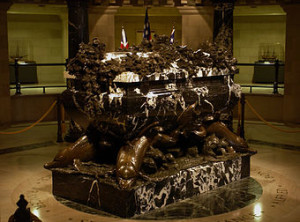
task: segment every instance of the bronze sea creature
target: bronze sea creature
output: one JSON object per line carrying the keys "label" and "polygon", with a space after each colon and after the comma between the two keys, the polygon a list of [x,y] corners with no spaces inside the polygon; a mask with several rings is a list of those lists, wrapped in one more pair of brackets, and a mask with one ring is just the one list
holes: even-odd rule
{"label": "bronze sea creature", "polygon": [[146,136],[142,136],[140,137],[135,139],[127,144],[121,148],[118,154],[116,166],[116,172],[117,180],[121,189],[127,189],[131,187],[134,183],[137,177],[141,167],[143,160],[144,157],[147,150],[150,146],[150,142]]}
{"label": "bronze sea creature", "polygon": [[214,122],[207,127],[207,133],[213,134],[211,133],[213,133],[220,138],[222,138],[224,137],[229,144],[239,151],[247,151],[248,146],[245,140],[228,129],[224,123],[220,122]]}
{"label": "bronze sea creature", "polygon": [[89,161],[94,159],[96,151],[95,150],[93,144],[90,143],[87,136],[85,135],[84,135],[75,142],[75,143],[68,147],[57,153],[53,161],[49,162],[44,165],[44,167],[48,169],[58,167],[65,167],[69,165],[72,165],[74,159],[78,159],[81,161]]}

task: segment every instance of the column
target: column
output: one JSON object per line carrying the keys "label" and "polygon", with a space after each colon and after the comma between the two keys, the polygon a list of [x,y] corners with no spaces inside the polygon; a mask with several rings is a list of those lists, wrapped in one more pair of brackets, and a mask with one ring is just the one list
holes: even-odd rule
{"label": "column", "polygon": [[106,52],[111,52],[115,51],[115,14],[117,13],[119,6],[110,6],[104,7],[98,6],[94,6],[89,9],[89,27],[90,39],[94,38],[95,37],[99,38],[100,41],[106,44]]}
{"label": "column", "polygon": [[214,25],[213,38],[215,39],[223,23],[229,28],[232,30],[233,30],[233,13],[234,5],[233,0],[229,0],[225,1],[215,0],[214,3]]}
{"label": "column", "polygon": [[12,4],[10,1],[1,1],[0,4],[0,25],[1,29],[0,34],[0,102],[1,106],[0,111],[0,128],[7,126],[9,126],[11,122],[11,102],[9,86],[10,80],[9,66],[8,57],[9,59],[8,50],[8,44],[7,21],[7,11]]}
{"label": "column", "polygon": [[[84,43],[89,43],[88,16],[88,1],[84,0],[67,0],[68,10],[68,58],[70,59],[76,56],[79,48],[79,44],[83,42]],[[78,139],[82,132],[81,129],[77,128],[75,122],[71,119],[68,132],[65,136],[65,141],[74,142]],[[67,79],[68,88],[73,86],[77,89],[81,89],[81,82],[75,79],[74,81]]]}
{"label": "column", "polygon": [[185,6],[183,7],[177,7],[179,11],[182,16],[182,44],[190,46],[193,50],[200,48],[201,44],[206,41],[212,41],[213,37],[213,25],[214,9],[212,6],[196,7]]}
{"label": "column", "polygon": [[68,20],[69,42],[69,58],[73,58],[76,54],[78,50],[78,47],[81,42],[87,43],[89,41],[88,22],[88,1],[84,0],[67,0],[68,8]]}
{"label": "column", "polygon": [[283,118],[284,122],[291,123],[300,123],[300,114],[299,116],[300,108],[300,104],[299,100],[300,94],[300,86],[299,88],[300,80],[300,44],[300,4],[292,4],[288,5],[284,5],[283,7],[286,13],[286,32],[285,67],[285,74],[284,81],[285,85],[284,96],[284,101]]}

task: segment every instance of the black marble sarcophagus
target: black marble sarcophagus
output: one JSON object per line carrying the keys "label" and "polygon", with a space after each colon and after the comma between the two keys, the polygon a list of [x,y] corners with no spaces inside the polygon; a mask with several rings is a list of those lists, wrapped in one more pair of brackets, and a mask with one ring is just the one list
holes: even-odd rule
{"label": "black marble sarcophagus", "polygon": [[[222,75],[218,76],[201,77],[190,79],[175,79],[132,82],[114,82],[115,88],[110,91],[108,89],[99,95],[94,95],[89,101],[93,107],[85,112],[86,102],[84,95],[79,91],[73,90],[68,90],[63,93],[64,106],[68,111],[81,126],[87,126],[91,122],[91,118],[100,119],[104,120],[113,116],[124,122],[129,131],[136,129],[146,120],[150,122],[157,118],[165,124],[169,121],[174,121],[182,111],[191,105],[197,102],[196,112],[198,113],[194,121],[212,118],[212,120],[216,118],[230,125],[232,120],[232,110],[239,98],[241,93],[241,89],[239,85],[232,82],[231,75]],[[140,118],[141,120],[139,124],[134,123]],[[91,116],[86,114],[92,112]]]}
{"label": "black marble sarcophagus", "polygon": [[[106,173],[113,170],[114,166],[107,166],[103,169],[98,164],[98,174],[88,169],[89,163],[83,163],[84,167],[57,168],[53,169],[53,194],[61,197],[88,205],[122,217],[131,217],[135,215],[144,213],[216,188],[249,176],[250,172],[250,154],[235,154],[210,159],[201,154],[203,142],[199,141],[196,154],[180,157],[179,151],[172,147],[163,149],[166,152],[179,156],[175,163],[180,165],[175,167],[172,163],[162,173],[157,172],[149,177],[149,181],[138,178],[134,187],[124,190],[117,185],[115,177],[105,176]],[[184,127],[192,132],[197,124],[208,122],[221,121],[229,125],[232,119],[231,111],[238,98],[239,88],[230,82],[230,76],[214,76],[210,77],[195,78],[191,81],[181,80],[154,81],[129,83],[115,83],[118,89],[112,96],[108,93],[104,94],[100,100],[102,104],[97,105],[104,110],[97,121],[105,121],[113,115],[118,117],[117,127],[125,127],[124,139],[135,138],[147,120],[150,123],[158,120],[162,125],[171,129],[177,116],[185,109],[181,106],[187,107],[197,101],[202,105],[196,108],[197,118]],[[89,120],[83,112],[84,106],[80,93],[68,91],[64,93],[65,105],[66,109],[74,113],[80,112],[74,120],[83,125]],[[189,149],[197,144],[185,139],[187,154]],[[105,155],[114,155],[110,153]],[[71,191],[68,187],[72,187]]]}
{"label": "black marble sarcophagus", "polygon": [[69,64],[69,68],[81,84],[79,88],[65,91],[62,96],[65,109],[84,133],[73,145],[58,153],[52,162],[45,164],[46,168],[51,169],[53,173],[53,193],[60,197],[86,204],[122,217],[130,217],[153,210],[249,176],[250,157],[253,153],[242,138],[232,132],[231,127],[233,107],[236,105],[241,93],[241,87],[231,80],[235,70],[231,56],[223,56],[222,51],[213,49],[208,54],[199,50],[194,52],[184,47],[175,48],[163,43],[153,43],[153,52],[139,54],[135,52],[124,53],[110,59],[104,58],[101,46],[97,41],[89,45],[82,45],[76,57]]}

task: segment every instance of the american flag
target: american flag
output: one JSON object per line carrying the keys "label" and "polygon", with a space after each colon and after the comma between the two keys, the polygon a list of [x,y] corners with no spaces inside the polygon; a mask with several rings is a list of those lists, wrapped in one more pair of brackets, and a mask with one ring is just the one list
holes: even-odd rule
{"label": "american flag", "polygon": [[148,17],[148,8],[146,8],[145,20],[144,25],[144,29],[143,38],[149,40],[149,41],[151,40],[151,36],[150,25]]}
{"label": "american flag", "polygon": [[120,48],[122,49],[126,48],[127,50],[129,46],[127,39],[124,27],[122,25],[122,32],[121,43]]}
{"label": "american flag", "polygon": [[170,44],[173,44],[174,42],[175,32],[175,28],[174,25],[170,36]]}

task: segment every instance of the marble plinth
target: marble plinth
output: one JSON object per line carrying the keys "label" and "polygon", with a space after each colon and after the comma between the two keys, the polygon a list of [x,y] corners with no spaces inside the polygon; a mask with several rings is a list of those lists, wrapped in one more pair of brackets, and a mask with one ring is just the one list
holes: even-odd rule
{"label": "marble plinth", "polygon": [[250,155],[245,154],[233,157],[226,160],[205,163],[182,169],[177,172],[167,176],[159,177],[151,177],[149,181],[138,181],[137,185],[128,190],[121,190],[114,181],[114,178],[106,178],[96,177],[70,169],[52,169],[53,187],[53,194],[60,197],[87,205],[110,213],[122,217],[131,217],[143,214],[155,209],[161,208],[167,205],[214,189],[249,176],[250,174]]}

